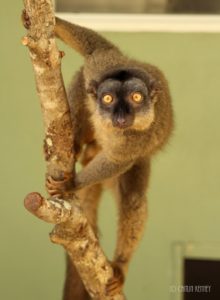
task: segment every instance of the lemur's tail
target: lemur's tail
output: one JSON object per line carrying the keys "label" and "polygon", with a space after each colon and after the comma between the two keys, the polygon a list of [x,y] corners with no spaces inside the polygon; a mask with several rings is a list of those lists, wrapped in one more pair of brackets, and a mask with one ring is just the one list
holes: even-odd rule
{"label": "lemur's tail", "polygon": [[65,43],[80,53],[81,55],[86,56],[91,54],[97,49],[101,49],[106,50],[114,48],[116,49],[116,48],[112,43],[108,41],[103,37],[92,30],[82,27],[78,25],[72,24],[68,22],[56,17],[56,21],[55,32],[56,36],[62,40]]}

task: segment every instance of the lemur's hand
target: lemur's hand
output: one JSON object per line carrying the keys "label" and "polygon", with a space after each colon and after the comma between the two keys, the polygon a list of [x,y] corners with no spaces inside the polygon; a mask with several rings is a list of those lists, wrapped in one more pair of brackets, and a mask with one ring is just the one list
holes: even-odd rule
{"label": "lemur's hand", "polygon": [[65,174],[63,178],[63,180],[56,180],[51,176],[47,176],[46,179],[46,188],[50,196],[61,198],[67,193],[71,190],[75,189],[74,188],[74,185],[73,176],[69,174]]}
{"label": "lemur's hand", "polygon": [[29,17],[25,9],[22,11],[21,19],[23,24],[23,26],[27,29],[29,29],[31,25],[31,22]]}
{"label": "lemur's hand", "polygon": [[119,264],[118,264],[115,262],[111,262],[111,265],[113,269],[113,276],[108,282],[106,288],[106,294],[109,296],[113,296],[121,291],[125,280],[124,274],[122,269]]}

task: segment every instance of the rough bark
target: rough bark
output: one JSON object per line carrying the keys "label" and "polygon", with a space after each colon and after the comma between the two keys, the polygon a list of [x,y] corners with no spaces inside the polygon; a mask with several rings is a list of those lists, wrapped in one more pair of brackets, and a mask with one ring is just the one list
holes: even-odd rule
{"label": "rough bark", "polygon": [[[34,70],[36,81],[37,90],[40,100],[44,122],[45,134],[44,147],[47,166],[47,174],[51,176],[56,180],[63,180],[67,174],[74,174],[74,155],[73,148],[74,136],[68,104],[61,71],[61,59],[64,54],[57,49],[54,37],[54,29],[55,21],[52,0],[24,0],[25,9],[28,17],[28,34],[23,38],[22,43],[28,47]],[[66,195],[65,199],[49,198],[48,200],[37,193],[30,193],[25,199],[25,207],[36,216],[45,221],[56,225],[50,236],[52,242],[62,245],[66,250],[72,262],[76,267],[81,278],[87,290],[92,298],[105,300],[123,300],[124,296],[121,293],[111,297],[106,293],[106,285],[113,276],[113,271],[99,244],[99,243],[81,208],[78,200],[72,194]]]}

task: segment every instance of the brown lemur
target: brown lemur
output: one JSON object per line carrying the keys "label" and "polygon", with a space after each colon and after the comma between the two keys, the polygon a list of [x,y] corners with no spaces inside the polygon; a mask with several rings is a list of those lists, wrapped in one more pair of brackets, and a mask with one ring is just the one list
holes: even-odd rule
{"label": "brown lemur", "polygon": [[173,125],[172,108],[168,84],[162,72],[155,66],[128,58],[113,44],[92,30],[81,27],[56,18],[55,33],[57,37],[80,53],[85,59],[85,63],[74,77],[69,87],[68,96],[72,119],[75,129],[75,149],[77,153],[77,157],[81,157],[83,169],[73,177],[59,182],[48,176],[46,183],[49,194],[53,196],[64,194],[67,189],[80,190],[83,198],[83,206],[90,222],[96,232],[97,209],[103,185],[111,179],[111,185],[118,200],[119,214],[119,220],[117,244],[112,265],[120,274],[110,286],[110,292],[114,293],[122,285],[122,277],[126,274],[131,257],[142,235],[147,212],[146,201],[146,192],[149,178],[151,157],[166,144],[171,133]]}

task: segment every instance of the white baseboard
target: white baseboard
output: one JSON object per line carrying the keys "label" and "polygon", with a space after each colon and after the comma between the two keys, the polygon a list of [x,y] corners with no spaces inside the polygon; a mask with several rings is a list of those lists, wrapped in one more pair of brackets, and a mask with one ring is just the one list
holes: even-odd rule
{"label": "white baseboard", "polygon": [[165,14],[161,15],[143,14],[113,14],[69,13],[57,13],[56,15],[71,22],[99,31],[126,32],[193,32],[216,33],[220,33],[220,15],[187,15]]}

